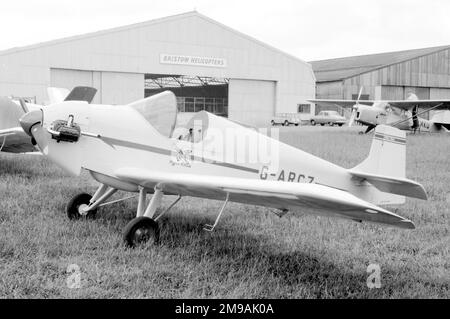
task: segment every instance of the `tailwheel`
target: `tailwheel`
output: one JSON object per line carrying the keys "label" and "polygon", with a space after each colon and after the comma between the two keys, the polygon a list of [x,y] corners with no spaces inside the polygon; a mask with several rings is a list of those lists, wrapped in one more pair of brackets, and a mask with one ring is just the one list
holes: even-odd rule
{"label": "tailwheel", "polygon": [[85,210],[89,205],[92,198],[90,194],[85,193],[81,193],[72,198],[68,203],[66,207],[66,212],[69,219],[74,220],[82,218],[91,219],[95,218],[96,213],[98,209],[94,209],[86,212]]}
{"label": "tailwheel", "polygon": [[133,248],[141,244],[149,242],[151,244],[158,244],[160,232],[158,223],[151,218],[143,216],[135,218],[128,223],[125,228],[123,234],[123,239],[127,247]]}

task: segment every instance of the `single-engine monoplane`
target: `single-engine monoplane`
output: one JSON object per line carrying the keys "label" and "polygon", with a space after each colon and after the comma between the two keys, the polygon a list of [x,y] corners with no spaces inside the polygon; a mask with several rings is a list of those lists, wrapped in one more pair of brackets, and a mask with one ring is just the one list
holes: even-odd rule
{"label": "single-engine monoplane", "polygon": [[[349,121],[349,126],[352,126],[355,121],[368,127],[364,133],[372,131],[378,125],[383,124],[392,126],[403,130],[417,132],[446,133],[450,132],[450,115],[443,114],[450,109],[450,99],[419,100],[417,96],[413,93],[409,93],[407,100],[360,100],[362,89],[361,87],[357,100],[310,99],[308,101],[321,105],[332,106],[338,106],[353,109]],[[435,116],[429,120],[420,116],[433,110],[441,111],[439,115]]]}
{"label": "single-engine monoplane", "polygon": [[[77,101],[66,101],[27,113],[20,120],[23,130],[35,139],[42,153],[68,172],[78,176],[83,168],[100,184],[94,195],[82,193],[72,198],[67,204],[66,211],[70,219],[94,217],[99,206],[118,201],[106,201],[119,190],[138,194],[136,217],[125,227],[123,237],[127,246],[134,246],[142,242],[159,240],[159,218],[168,212],[182,197],[188,196],[224,201],[214,223],[205,226],[205,230],[212,231],[216,226],[229,201],[269,207],[280,216],[288,212],[295,214],[302,212],[340,217],[359,222],[368,221],[409,229],[415,228],[412,221],[379,206],[405,203],[405,196],[423,199],[428,198],[421,184],[406,178],[405,173],[406,140],[404,132],[390,126],[380,125],[376,128],[369,155],[362,163],[351,169],[344,168],[283,143],[266,134],[204,111],[197,112],[185,126],[176,128],[177,118],[177,104],[175,95],[169,90],[126,105],[98,105]],[[162,199],[164,195],[176,196],[175,200],[162,211]],[[154,194],[147,204],[147,194]]]}

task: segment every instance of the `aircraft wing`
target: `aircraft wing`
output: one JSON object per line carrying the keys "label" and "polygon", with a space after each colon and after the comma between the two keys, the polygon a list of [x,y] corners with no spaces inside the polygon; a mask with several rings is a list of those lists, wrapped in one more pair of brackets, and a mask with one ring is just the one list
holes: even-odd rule
{"label": "aircraft wing", "polygon": [[418,106],[422,108],[432,108],[436,110],[450,110],[450,99],[434,100],[382,100],[378,101],[370,100],[344,100],[322,99],[308,99],[308,101],[318,104],[329,106],[338,106],[346,108],[350,108],[357,104],[373,105],[374,103],[378,103],[382,102],[390,105],[390,106],[406,110],[411,110],[414,106]]}
{"label": "aircraft wing", "polygon": [[30,136],[25,133],[21,127],[16,127],[7,129],[0,130],[0,151],[15,153],[20,153],[31,152],[36,151],[36,148],[32,145]]}
{"label": "aircraft wing", "polygon": [[312,102],[318,104],[329,106],[337,106],[347,108],[352,108],[355,104],[359,103],[360,104],[370,105],[374,104],[375,101],[371,100],[358,100],[360,101],[354,100],[343,100],[323,99],[309,99],[306,101]]}
{"label": "aircraft wing", "polygon": [[165,194],[199,197],[221,200],[225,199],[227,192],[231,201],[280,209],[310,208],[318,211],[322,214],[341,217],[359,221],[368,221],[392,225],[397,227],[410,229],[415,228],[411,221],[356,197],[348,192],[329,187],[316,184],[296,183],[229,177],[186,174],[179,174],[135,168],[124,168],[116,171],[115,175],[121,179],[139,185],[148,189],[153,189],[157,184]]}
{"label": "aircraft wing", "polygon": [[390,106],[395,107],[406,110],[411,110],[414,106],[418,106],[422,108],[433,108],[436,110],[444,110],[449,109],[450,111],[450,100],[448,99],[444,99],[440,100],[400,100],[386,101]]}

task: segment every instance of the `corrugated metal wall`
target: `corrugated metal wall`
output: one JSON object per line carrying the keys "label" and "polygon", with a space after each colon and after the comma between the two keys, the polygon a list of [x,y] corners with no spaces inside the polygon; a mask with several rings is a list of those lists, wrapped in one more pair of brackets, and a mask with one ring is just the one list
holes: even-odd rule
{"label": "corrugated metal wall", "polygon": [[361,87],[363,87],[363,94],[369,95],[369,99],[404,99],[408,97],[408,93],[415,93],[419,99],[450,98],[450,49],[393,65],[387,67],[363,74],[341,81],[317,83],[316,88],[316,98],[341,99],[352,99],[352,95],[358,94]]}
{"label": "corrugated metal wall", "polygon": [[411,93],[416,95],[418,98],[422,100],[426,99],[430,99],[430,88],[420,87],[398,86],[387,86],[383,85],[381,88],[381,99],[388,100],[398,100],[407,99]]}
{"label": "corrugated metal wall", "polygon": [[381,85],[398,86],[425,87],[433,87],[450,88],[450,49],[422,57],[389,66],[345,80],[345,86],[352,86],[359,87],[363,85],[366,87],[373,87]]}

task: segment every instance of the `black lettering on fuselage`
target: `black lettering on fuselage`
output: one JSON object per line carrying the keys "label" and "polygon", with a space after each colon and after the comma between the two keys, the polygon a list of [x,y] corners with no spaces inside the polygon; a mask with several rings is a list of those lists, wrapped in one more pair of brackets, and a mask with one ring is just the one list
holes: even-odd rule
{"label": "black lettering on fuselage", "polygon": [[[313,176],[307,176],[303,174],[299,174],[295,172],[292,171],[286,172],[287,177],[287,181],[285,174],[285,169],[281,170],[278,176],[277,181],[297,182],[298,183],[314,183],[315,177]],[[259,176],[261,180],[267,180],[268,178],[268,168],[267,166],[263,166],[260,172]],[[269,175],[274,177],[277,175],[274,173]]]}
{"label": "black lettering on fuselage", "polygon": [[268,168],[267,166],[263,166],[261,169],[260,174],[260,179],[265,180],[267,179],[267,174]]}
{"label": "black lettering on fuselage", "polygon": [[288,178],[288,182],[294,182],[296,175],[297,174],[293,172],[289,172]]}

